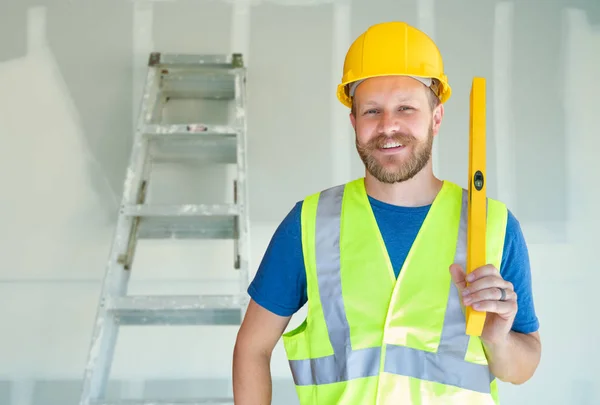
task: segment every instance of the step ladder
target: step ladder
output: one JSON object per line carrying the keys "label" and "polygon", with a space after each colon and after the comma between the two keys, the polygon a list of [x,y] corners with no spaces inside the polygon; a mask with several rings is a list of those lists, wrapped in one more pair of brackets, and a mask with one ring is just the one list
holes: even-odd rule
{"label": "step ladder", "polygon": [[[124,185],[124,189],[111,251],[104,278],[85,371],[80,405],[141,404],[233,404],[233,398],[171,401],[144,400],[107,400],[105,395],[117,339],[119,327],[129,325],[240,325],[248,301],[247,297],[249,249],[248,237],[249,221],[247,206],[245,92],[246,72],[241,54],[223,55],[210,55],[168,54],[155,52],[150,55],[139,117]],[[239,273],[239,291],[231,295],[166,295],[136,296],[128,295],[128,285],[134,266],[134,257],[138,240],[145,239],[233,239],[232,269]],[[183,160],[191,158],[205,163],[228,164],[235,169],[231,202],[198,204],[182,201],[179,205],[152,203],[146,199],[151,184],[152,164],[161,159]],[[227,122],[216,123],[185,119],[165,122],[166,107],[182,100],[225,104],[229,107],[224,113]]]}

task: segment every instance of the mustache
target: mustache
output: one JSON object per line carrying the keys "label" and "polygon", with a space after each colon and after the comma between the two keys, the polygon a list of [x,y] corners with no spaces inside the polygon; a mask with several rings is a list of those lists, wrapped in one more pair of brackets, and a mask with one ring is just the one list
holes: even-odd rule
{"label": "mustache", "polygon": [[391,135],[381,134],[374,138],[369,141],[367,146],[370,148],[380,148],[382,147],[391,140],[392,141],[400,143],[406,146],[416,141],[415,137],[411,135],[402,133],[389,134]]}

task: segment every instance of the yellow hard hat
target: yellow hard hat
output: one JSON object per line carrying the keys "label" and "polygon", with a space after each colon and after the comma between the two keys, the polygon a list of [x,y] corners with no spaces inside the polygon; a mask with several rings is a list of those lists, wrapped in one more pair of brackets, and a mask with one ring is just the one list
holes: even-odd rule
{"label": "yellow hard hat", "polygon": [[353,42],[348,51],[345,58],[341,83],[337,86],[337,97],[345,106],[352,107],[352,85],[371,77],[391,75],[402,75],[414,77],[430,87],[443,103],[447,101],[451,94],[451,89],[444,71],[443,61],[439,49],[429,36],[423,32],[403,22],[386,22],[371,26]]}

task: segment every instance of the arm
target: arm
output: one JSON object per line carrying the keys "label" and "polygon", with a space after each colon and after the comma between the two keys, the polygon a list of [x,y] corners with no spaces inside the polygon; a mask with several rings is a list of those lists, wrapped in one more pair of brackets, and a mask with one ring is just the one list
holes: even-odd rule
{"label": "arm", "polygon": [[[491,372],[500,380],[520,385],[532,377],[539,364],[541,356],[541,342],[538,330],[539,322],[535,312],[531,282],[530,266],[527,247],[518,222],[513,215],[509,213],[502,261],[500,271],[490,264],[477,269],[466,278],[472,284],[467,288],[463,270],[457,265],[451,266],[452,278],[463,295],[463,304],[473,305],[475,309],[487,311],[487,318],[481,338]],[[505,302],[500,302],[498,287],[506,290],[507,296]]]}
{"label": "arm", "polygon": [[539,321],[536,314],[533,297],[531,270],[527,245],[519,223],[513,214],[509,210],[507,222],[506,234],[501,267],[501,275],[503,279],[512,284],[517,298],[517,309],[512,327],[505,340],[496,344],[484,341],[484,348],[488,357],[491,371],[501,380],[515,384],[522,384],[532,377],[541,359],[541,340],[539,332]]}
{"label": "arm", "polygon": [[513,331],[510,331],[505,340],[497,343],[489,343],[484,341],[484,347],[490,367],[490,371],[500,380],[514,384],[522,384],[532,377],[540,361],[541,355],[541,342],[539,334],[537,331],[530,334],[525,334]]}
{"label": "arm", "polygon": [[255,277],[248,289],[251,300],[238,334],[234,350],[233,363],[233,388],[235,405],[271,405],[272,387],[270,369],[271,355],[274,347],[287,326],[292,315],[306,303],[306,280],[301,240],[300,210],[302,205],[298,203],[290,212],[276,230],[263,257]]}
{"label": "arm", "polygon": [[238,333],[233,356],[233,392],[235,405],[266,405],[271,404],[272,388],[270,365],[272,351],[288,324],[291,316],[281,317],[263,308],[251,300],[243,322]]}

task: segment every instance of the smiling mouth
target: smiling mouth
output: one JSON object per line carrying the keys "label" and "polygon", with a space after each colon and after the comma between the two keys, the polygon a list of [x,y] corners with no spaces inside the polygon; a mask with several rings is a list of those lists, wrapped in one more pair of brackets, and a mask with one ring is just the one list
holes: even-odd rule
{"label": "smiling mouth", "polygon": [[398,151],[404,148],[406,146],[405,145],[399,142],[388,142],[377,148],[381,151],[386,152],[393,152]]}

